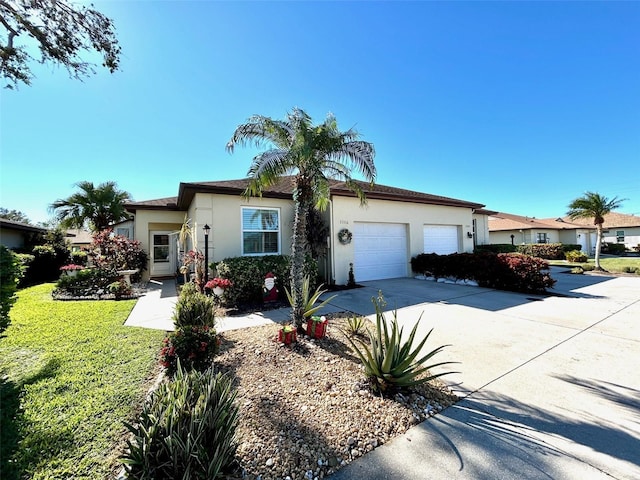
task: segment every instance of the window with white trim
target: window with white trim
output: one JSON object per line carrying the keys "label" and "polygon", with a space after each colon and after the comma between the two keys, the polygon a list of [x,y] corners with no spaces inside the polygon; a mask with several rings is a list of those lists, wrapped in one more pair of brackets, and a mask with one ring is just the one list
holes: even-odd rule
{"label": "window with white trim", "polygon": [[257,255],[280,254],[280,210],[276,208],[263,208],[241,207],[242,223],[242,255]]}
{"label": "window with white trim", "polygon": [[547,243],[548,241],[548,237],[546,232],[538,232],[537,235],[537,243]]}
{"label": "window with white trim", "polygon": [[617,243],[624,243],[625,241],[625,237],[624,230],[619,230],[621,231],[616,231],[616,237]]}

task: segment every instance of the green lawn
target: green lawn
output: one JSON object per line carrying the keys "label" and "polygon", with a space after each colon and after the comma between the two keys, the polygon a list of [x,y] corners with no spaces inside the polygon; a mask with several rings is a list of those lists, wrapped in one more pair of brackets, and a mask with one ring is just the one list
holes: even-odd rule
{"label": "green lawn", "polygon": [[135,301],[101,301],[57,302],[51,299],[52,283],[24,289],[18,293],[18,300],[11,310],[12,323],[0,341],[0,469],[3,480],[24,478],[35,479],[69,478],[80,479],[105,478],[117,462],[117,446],[126,433],[121,421],[133,420],[135,411],[141,403],[156,364],[156,357],[165,333],[122,326]]}
{"label": "green lawn", "polygon": [[[613,273],[623,273],[625,267],[635,268],[636,272],[640,271],[640,257],[607,257],[599,259],[601,266],[606,270]],[[558,260],[556,261],[549,261],[550,265],[567,266],[577,266],[584,265],[584,263],[570,263],[563,260]],[[595,261],[591,257],[587,263],[595,266]]]}

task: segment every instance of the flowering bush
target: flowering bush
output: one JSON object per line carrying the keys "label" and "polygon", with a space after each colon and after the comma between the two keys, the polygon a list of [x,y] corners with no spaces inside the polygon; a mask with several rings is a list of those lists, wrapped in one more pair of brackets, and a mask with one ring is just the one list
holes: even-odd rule
{"label": "flowering bush", "polygon": [[186,274],[190,270],[190,266],[193,265],[195,270],[195,283],[199,291],[202,292],[204,281],[204,253],[194,250],[190,250],[183,255],[183,265],[180,270],[182,274]]}
{"label": "flowering bush", "polygon": [[111,294],[115,295],[116,299],[126,296],[131,295],[132,291],[130,286],[122,280],[118,280],[120,281],[113,282],[108,285],[107,289]]}
{"label": "flowering bush", "polygon": [[60,267],[61,272],[62,271],[74,271],[83,270],[85,267],[81,265],[73,264],[70,264]]}
{"label": "flowering bush", "polygon": [[229,279],[217,277],[211,280],[210,280],[205,284],[205,288],[211,289],[216,288],[220,288],[225,289],[231,287],[233,284]]}
{"label": "flowering bush", "polygon": [[215,329],[208,326],[183,326],[164,340],[164,346],[160,353],[160,364],[167,369],[167,373],[172,376],[177,371],[178,365],[178,358],[183,369],[203,371],[210,367],[214,357],[219,349],[219,341]]}
{"label": "flowering bush", "polygon": [[[125,236],[113,235],[112,230],[107,229],[95,234],[90,248],[89,255],[92,258],[94,265],[100,269],[114,271],[128,269],[134,270],[137,269],[140,273],[147,268],[148,255],[142,248],[140,242],[136,240],[131,240]],[[137,281],[137,275],[132,278]]]}

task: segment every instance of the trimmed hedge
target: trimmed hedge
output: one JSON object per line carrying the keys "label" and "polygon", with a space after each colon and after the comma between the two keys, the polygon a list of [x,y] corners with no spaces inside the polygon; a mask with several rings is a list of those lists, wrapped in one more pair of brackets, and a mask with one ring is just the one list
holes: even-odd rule
{"label": "trimmed hedge", "polygon": [[486,245],[480,245],[476,246],[475,251],[477,253],[481,252],[502,253],[511,253],[516,252],[516,246],[511,244],[488,244]]}
{"label": "trimmed hedge", "polygon": [[548,273],[549,264],[542,259],[516,253],[504,253],[496,254],[485,252],[481,253],[468,253],[444,255],[430,254],[421,254],[412,258],[411,263],[414,272],[436,277],[450,277],[458,279],[469,279],[477,281],[480,286],[511,291],[541,293],[553,286],[555,282]]}
{"label": "trimmed hedge", "polygon": [[20,261],[18,256],[4,246],[0,244],[0,335],[9,326],[10,322],[9,312],[16,299],[15,294],[21,273]]}
{"label": "trimmed hedge", "polygon": [[564,253],[563,244],[559,243],[545,243],[541,244],[532,244],[518,245],[515,252],[522,254],[545,259],[561,260],[565,258]]}
{"label": "trimmed hedge", "polygon": [[[266,274],[270,272],[276,277],[276,284],[279,294],[279,299],[286,301],[285,288],[290,288],[290,256],[282,255],[269,255],[267,256],[243,257],[232,257],[211,265],[211,268],[216,270],[219,277],[231,280],[232,286],[226,289],[222,301],[225,307],[236,307],[244,305],[254,305],[262,303],[263,295],[263,285]],[[309,256],[305,261],[305,275],[311,279],[311,287],[315,288],[317,284],[318,269],[316,261]]]}
{"label": "trimmed hedge", "polygon": [[606,242],[602,244],[601,252],[613,255],[624,255],[626,251],[626,247],[625,244],[622,244]]}
{"label": "trimmed hedge", "polygon": [[565,254],[566,259],[568,262],[577,263],[587,262],[588,261],[588,257],[586,254],[579,250],[574,250],[572,251],[567,251]]}

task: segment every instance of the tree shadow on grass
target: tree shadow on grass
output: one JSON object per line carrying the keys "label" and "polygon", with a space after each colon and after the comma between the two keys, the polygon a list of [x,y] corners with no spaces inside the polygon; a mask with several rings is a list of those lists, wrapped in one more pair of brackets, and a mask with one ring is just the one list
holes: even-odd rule
{"label": "tree shadow on grass", "polygon": [[[3,479],[8,480],[21,478],[27,465],[23,465],[15,459],[18,445],[31,430],[31,426],[24,421],[24,414],[20,407],[20,398],[25,387],[56,376],[60,365],[58,359],[50,359],[38,372],[25,378],[22,382],[16,383],[3,373],[0,379],[0,468]],[[52,443],[51,436],[48,432],[43,432],[41,440],[38,435],[29,440],[31,444]]]}

